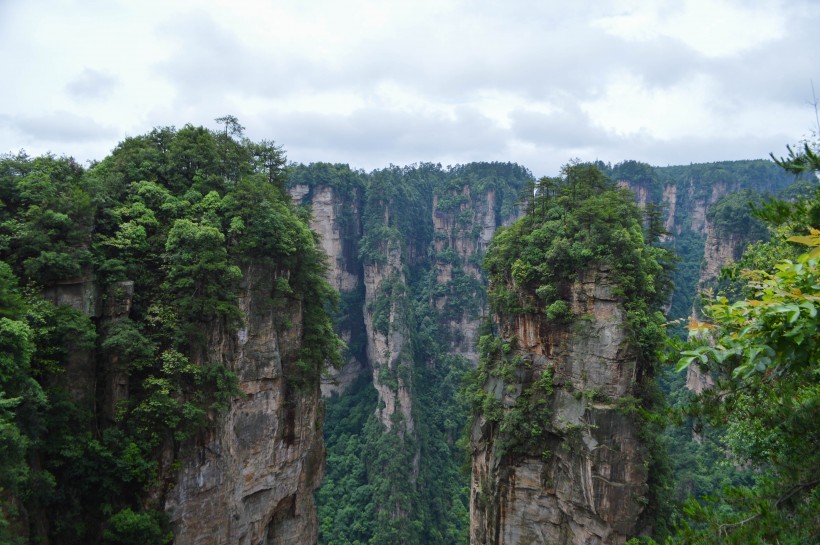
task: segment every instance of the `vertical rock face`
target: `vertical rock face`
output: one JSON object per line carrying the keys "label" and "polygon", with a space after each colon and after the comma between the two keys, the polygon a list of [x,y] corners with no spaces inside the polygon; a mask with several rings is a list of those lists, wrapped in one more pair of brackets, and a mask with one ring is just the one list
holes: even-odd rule
{"label": "vertical rock face", "polygon": [[[740,257],[748,241],[746,236],[735,233],[718,233],[713,222],[706,220],[705,227],[706,238],[704,248],[704,254],[696,289],[696,293],[703,293],[717,282],[721,269],[730,264]],[[714,385],[714,379],[698,365],[694,364],[687,367],[686,389],[698,394]],[[690,318],[695,321],[703,319],[702,313],[698,310],[697,299],[693,305]]]}
{"label": "vertical rock face", "polygon": [[[361,236],[359,201],[361,197],[356,190],[351,194],[345,195],[339,194],[334,188],[327,186],[319,186],[312,188],[302,185],[293,187],[290,193],[297,203],[309,203],[311,207],[310,228],[320,236],[320,244],[324,252],[329,258],[329,268],[328,279],[333,287],[342,292],[349,292],[355,289],[358,283],[357,258],[352,240],[357,239]],[[349,217],[343,218],[345,212],[349,212]]]}
{"label": "vertical rock face", "polygon": [[395,241],[386,241],[384,245],[385,261],[366,264],[364,269],[365,302],[364,321],[367,338],[367,358],[373,372],[373,384],[379,396],[377,411],[379,419],[388,431],[393,427],[394,415],[401,415],[402,429],[397,431],[401,434],[405,431],[412,432],[414,426],[412,410],[410,371],[412,367],[412,357],[410,353],[407,315],[403,312],[406,304],[406,279],[404,274],[401,249]]}
{"label": "vertical rock face", "polygon": [[[319,235],[321,248],[328,257],[328,279],[332,286],[338,290],[343,297],[351,298],[361,289],[363,280],[361,266],[358,256],[357,244],[362,235],[361,214],[361,192],[359,187],[345,193],[329,186],[296,185],[289,190],[295,203],[309,205],[311,210],[310,228]],[[322,396],[327,397],[334,393],[342,394],[366,369],[366,362],[362,361],[358,354],[351,352],[347,364],[340,369],[329,369],[327,378],[322,385]],[[355,329],[359,326],[359,314],[355,311],[349,318],[340,322],[338,334],[347,344],[351,344]]]}
{"label": "vertical rock face", "polygon": [[[81,277],[64,281],[44,288],[42,294],[44,299],[58,306],[67,306],[79,311],[92,318],[100,317],[99,299],[96,284],[92,275],[88,274]],[[94,355],[92,350],[79,350],[71,353],[66,364],[64,381],[73,400],[84,405],[89,409],[93,409],[96,378]]]}
{"label": "vertical rock face", "polygon": [[675,220],[677,209],[677,185],[665,185],[663,189],[662,202],[667,206],[668,214],[664,227],[667,232],[672,233],[675,227]]}
{"label": "vertical rock face", "polygon": [[[474,421],[471,434],[472,455],[470,543],[474,544],[513,545],[520,544],[620,545],[642,531],[641,515],[647,503],[648,475],[637,416],[628,411],[638,384],[636,354],[626,335],[625,312],[614,292],[608,269],[588,272],[571,286],[571,303],[574,314],[583,317],[563,326],[548,322],[545,316],[526,314],[500,326],[502,340],[511,344],[520,363],[506,380],[503,375],[491,378],[484,390],[499,402],[502,418],[492,421],[483,416]],[[527,424],[539,427],[532,441],[515,443],[507,428],[521,396],[537,399],[539,387],[550,391],[539,393],[546,405],[545,420]]]}
{"label": "vertical rock face", "polygon": [[[443,287],[442,294],[435,297],[433,304],[446,314],[443,325],[449,332],[450,341],[449,352],[466,358],[475,366],[478,362],[477,344],[480,321],[487,311],[483,285],[487,282],[481,270],[481,260],[495,231],[503,225],[508,225],[518,218],[517,210],[506,217],[500,217],[496,212],[498,203],[495,189],[474,195],[469,185],[449,191],[449,197],[463,197],[457,208],[441,210],[439,196],[434,196],[433,204],[434,250],[436,254],[436,282]],[[473,288],[464,302],[465,286]]]}
{"label": "vertical rock face", "polygon": [[747,237],[734,233],[718,234],[713,222],[707,221],[705,229],[706,239],[704,250],[704,255],[697,287],[697,292],[702,292],[718,279],[721,269],[730,264],[740,257],[745,246],[748,242]]}
{"label": "vertical rock face", "polygon": [[271,269],[250,267],[244,274],[246,281],[239,300],[245,327],[235,335],[227,336],[214,333],[211,337],[211,358],[225,360],[238,376],[244,397],[234,400],[214,431],[184,455],[176,486],[168,494],[166,509],[173,521],[177,545],[267,545],[317,542],[317,525],[313,494],[322,477],[324,452],[322,436],[322,412],[318,385],[298,385],[288,380],[288,369],[295,361],[300,345],[302,315],[298,303],[275,307],[270,298],[274,278]]}
{"label": "vertical rock face", "polygon": [[[129,399],[129,375],[127,366],[122,363],[118,353],[111,353],[105,361],[104,366],[104,402],[102,408],[102,415],[111,422],[115,420],[117,407],[120,402]],[[132,307],[134,292],[134,281],[120,281],[109,287],[102,310],[102,319],[110,325],[127,317]]]}

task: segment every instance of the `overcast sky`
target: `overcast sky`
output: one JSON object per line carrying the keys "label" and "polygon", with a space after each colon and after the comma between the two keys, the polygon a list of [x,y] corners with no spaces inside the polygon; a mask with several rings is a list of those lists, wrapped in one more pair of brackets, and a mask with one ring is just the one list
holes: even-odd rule
{"label": "overcast sky", "polygon": [[252,140],[272,139],[284,147],[290,160],[342,162],[363,170],[426,161],[454,164],[478,160],[517,161],[538,175],[552,175],[570,158],[616,162],[631,158],[657,165],[766,157],[810,135],[816,124],[811,85],[820,93],[820,2],[816,0],[625,0],[619,1],[497,0],[0,0],[0,51],[4,77],[0,89],[0,152],[71,154],[81,162],[105,157],[124,137],[142,134],[156,126],[193,124],[216,128],[214,117],[235,114]]}

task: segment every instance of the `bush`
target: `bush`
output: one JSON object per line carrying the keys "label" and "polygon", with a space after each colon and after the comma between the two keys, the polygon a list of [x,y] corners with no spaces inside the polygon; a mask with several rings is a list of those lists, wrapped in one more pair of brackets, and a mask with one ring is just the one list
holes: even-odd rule
{"label": "bush", "polygon": [[155,513],[136,513],[129,508],[125,508],[109,518],[108,526],[103,533],[103,544],[108,545],[146,545],[155,544],[159,545],[169,543],[173,537],[172,533],[164,531],[160,520],[162,515]]}
{"label": "bush", "polygon": [[552,321],[563,322],[571,319],[573,315],[571,310],[565,301],[559,299],[551,304],[546,310],[547,317]]}

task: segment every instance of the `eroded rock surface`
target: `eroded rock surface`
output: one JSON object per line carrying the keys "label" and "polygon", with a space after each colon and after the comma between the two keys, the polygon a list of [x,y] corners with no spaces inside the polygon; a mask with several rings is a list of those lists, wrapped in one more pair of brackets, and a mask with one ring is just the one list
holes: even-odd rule
{"label": "eroded rock surface", "polygon": [[544,316],[524,315],[500,327],[505,341],[518,340],[517,352],[526,364],[517,370],[513,384],[494,379],[484,389],[500,400],[504,414],[509,414],[520,394],[551,373],[554,393],[549,398],[551,418],[538,424],[542,429],[538,441],[511,450],[503,426],[484,417],[475,420],[472,429],[471,544],[515,545],[522,544],[621,545],[630,537],[645,531],[641,518],[649,491],[646,453],[640,438],[639,418],[628,410],[638,383],[636,354],[626,335],[625,311],[615,295],[608,270],[589,272],[571,286],[571,305],[579,319],[568,325],[550,324]]}
{"label": "eroded rock surface", "polygon": [[[361,216],[361,192],[358,188],[343,194],[333,187],[320,185],[315,186],[297,185],[290,189],[291,198],[297,203],[309,205],[311,210],[310,228],[319,235],[319,244],[328,258],[328,281],[344,297],[354,294],[362,288],[363,276],[358,254],[357,244],[362,235]],[[328,397],[333,394],[343,394],[358,379],[361,374],[368,371],[366,363],[354,354],[350,353],[346,364],[340,369],[329,369],[321,387],[323,397]],[[344,342],[351,344],[357,323],[351,323],[360,319],[357,313],[351,320],[342,320],[338,333]]]}
{"label": "eroded rock surface", "polygon": [[235,335],[212,337],[210,357],[223,359],[237,375],[244,397],[233,400],[228,413],[221,417],[216,428],[209,437],[199,439],[195,448],[183,454],[176,485],[169,493],[166,506],[175,530],[176,545],[258,545],[316,543],[318,523],[312,494],[322,478],[324,453],[319,385],[295,385],[288,381],[288,368],[295,360],[300,344],[302,315],[298,304],[289,305],[286,309],[275,308],[267,295],[273,286],[272,270],[247,270],[239,305],[246,326]]}

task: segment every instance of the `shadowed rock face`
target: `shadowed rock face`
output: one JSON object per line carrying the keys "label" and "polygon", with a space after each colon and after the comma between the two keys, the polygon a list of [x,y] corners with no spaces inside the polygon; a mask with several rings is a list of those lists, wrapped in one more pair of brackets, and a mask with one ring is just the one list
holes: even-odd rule
{"label": "shadowed rock face", "polygon": [[302,315],[298,304],[288,305],[285,317],[281,308],[274,309],[269,296],[273,280],[272,271],[251,269],[245,273],[246,282],[239,301],[245,327],[234,336],[212,332],[210,357],[226,360],[238,377],[244,397],[235,399],[210,436],[199,440],[196,447],[182,454],[183,464],[177,475],[177,485],[169,492],[166,506],[175,530],[177,545],[219,545],[226,544],[259,545],[316,543],[318,529],[313,494],[322,477],[324,454],[319,383],[294,388],[287,380],[288,366],[294,362],[300,346]]}
{"label": "shadowed rock face", "polygon": [[563,326],[551,323],[542,315],[523,315],[501,326],[501,336],[508,341],[517,335],[518,352],[527,364],[516,373],[517,384],[502,384],[499,379],[490,379],[485,389],[501,401],[504,413],[509,413],[520,393],[531,387],[545,372],[553,374],[553,395],[549,398],[551,420],[538,423],[543,430],[538,442],[509,453],[503,443],[508,439],[497,424],[482,417],[475,420],[472,428],[471,543],[501,545],[528,544],[619,545],[645,529],[639,526],[648,491],[645,449],[641,442],[638,418],[619,409],[625,396],[633,395],[639,379],[635,353],[626,336],[625,312],[615,295],[608,270],[597,270],[584,275],[571,287],[571,302],[577,321]]}
{"label": "shadowed rock face", "polygon": [[[310,187],[306,185],[296,185],[290,189],[290,194],[295,203],[310,205],[311,212],[310,227],[319,237],[319,244],[328,258],[328,268],[327,278],[331,285],[338,290],[343,297],[359,290],[363,282],[362,267],[358,256],[357,243],[362,234],[361,201],[362,195],[358,189],[346,194],[328,186]],[[360,375],[367,371],[366,362],[360,360],[356,354],[350,354],[346,365],[340,369],[328,369],[326,378],[323,382],[321,389],[323,397],[328,397],[335,393],[344,394]],[[344,320],[339,326],[337,332],[344,342],[350,344],[354,334],[353,329],[360,324],[351,324],[349,320]]]}

